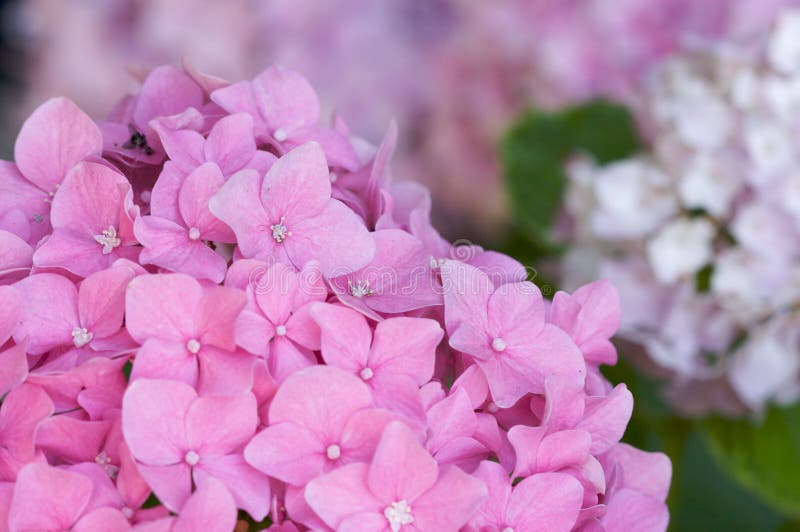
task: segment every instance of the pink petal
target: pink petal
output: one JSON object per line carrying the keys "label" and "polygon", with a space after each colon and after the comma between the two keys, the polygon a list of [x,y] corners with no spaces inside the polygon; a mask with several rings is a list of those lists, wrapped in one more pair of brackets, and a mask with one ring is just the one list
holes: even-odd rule
{"label": "pink petal", "polygon": [[78,307],[82,326],[88,329],[95,336],[101,338],[109,336],[115,333],[121,328],[125,309],[125,296],[127,285],[137,275],[130,267],[121,266],[92,274],[81,283],[78,295]]}
{"label": "pink petal", "polygon": [[407,375],[413,378],[419,387],[432,379],[435,361],[435,351],[443,336],[443,332],[438,322],[430,319],[398,317],[382,321],[376,326],[370,356],[370,366],[378,370],[382,373]]}
{"label": "pink petal", "polygon": [[247,113],[256,120],[256,131],[260,134],[267,134],[253,90],[253,84],[249,82],[241,81],[213,91],[210,96],[211,100],[230,113]]}
{"label": "pink petal", "polygon": [[27,462],[33,459],[36,449],[35,440],[37,427],[45,419],[52,415],[54,408],[53,403],[45,392],[37,386],[25,384],[7,393],[0,408],[0,445],[7,450],[18,460]]}
{"label": "pink petal", "polygon": [[316,93],[306,79],[298,73],[278,66],[271,66],[254,79],[252,84],[258,108],[263,119],[271,129],[284,128],[287,132],[306,125],[315,124],[319,120],[320,108]]}
{"label": "pink petal", "polygon": [[173,165],[180,169],[182,173],[188,173],[205,162],[203,151],[205,140],[201,134],[195,131],[183,129],[177,130],[171,128],[159,120],[154,120],[151,126],[157,134],[162,145]]}
{"label": "pink petal", "polygon": [[244,112],[227,116],[218,121],[210,131],[204,147],[205,160],[217,163],[221,169],[224,175],[230,175],[244,167],[253,157],[256,151],[253,128],[253,118]]}
{"label": "pink petal", "polygon": [[383,501],[397,501],[401,500],[414,501],[419,495],[433,487],[438,475],[438,464],[420,444],[416,437],[407,426],[400,422],[391,422],[385,429],[369,469],[368,482],[370,491]]}
{"label": "pink petal", "polygon": [[[124,197],[120,192],[120,185],[125,186],[129,189],[130,185],[124,176],[103,164],[83,161],[71,169],[61,185],[53,201],[51,213],[51,220],[54,228],[67,228],[90,239],[110,226],[120,229],[119,222],[120,209]],[[98,251],[102,250],[102,246],[97,244]]]}
{"label": "pink petal", "polygon": [[256,172],[249,170],[243,170],[232,176],[219,191],[209,202],[209,209],[211,213],[229,226],[236,235],[239,248],[243,256],[247,258],[257,257],[265,259],[270,255],[276,243],[269,229],[271,225],[279,221],[271,222],[260,199],[261,195],[262,180]]}
{"label": "pink petal", "polygon": [[[324,153],[318,143],[310,142],[288,152],[277,160],[266,174],[260,196],[272,224],[277,223],[282,216],[286,217],[287,227],[294,232],[294,226],[299,222],[317,215],[325,208],[331,196],[331,187],[328,168]],[[292,238],[287,238],[287,242]]]}
{"label": "pink petal", "polygon": [[585,417],[576,427],[585,430],[591,434],[592,438],[591,454],[598,455],[604,453],[619,441],[624,433],[633,410],[633,396],[624,384],[619,384],[605,398],[595,397],[587,398]]}
{"label": "pink petal", "polygon": [[317,364],[317,359],[313,352],[299,346],[286,337],[278,337],[273,339],[270,345],[270,350],[267,359],[269,371],[275,378],[278,382],[282,382],[290,375],[303,369]]}
{"label": "pink petal", "polygon": [[429,429],[431,433],[427,442],[428,449],[435,452],[452,439],[463,436],[471,436],[477,431],[477,419],[466,392],[462,390],[456,390],[453,394],[436,404],[427,411]]}
{"label": "pink petal", "polygon": [[352,515],[366,512],[383,513],[384,505],[376,496],[372,494],[367,486],[367,479],[369,468],[368,464],[357,463],[346,465],[314,479],[305,488],[305,498],[309,505],[329,526],[337,528],[344,519]]}
{"label": "pink petal", "polygon": [[53,192],[74,165],[91,156],[99,157],[102,153],[103,143],[100,131],[91,118],[84,113],[71,101],[65,98],[53,98],[39,106],[25,122],[19,132],[15,146],[14,157],[21,172],[30,181],[46,192]]}
{"label": "pink petal", "polygon": [[218,283],[223,280],[227,267],[225,259],[209,247],[201,240],[191,240],[188,235],[188,229],[169,220],[152,216],[144,216],[136,219],[134,226],[136,237],[144,247],[140,256],[140,263],[145,264],[153,264],[165,269]]}
{"label": "pink petal", "polygon": [[347,420],[356,411],[371,406],[372,397],[368,387],[359,379],[337,368],[329,366],[317,366],[304,369],[288,377],[281,386],[273,399],[269,413],[270,424],[288,421],[302,424],[312,430],[325,440],[338,438]]}
{"label": "pink petal", "polygon": [[18,269],[29,269],[32,263],[33,249],[23,240],[16,235],[9,232],[0,230],[0,280],[2,280],[5,271],[12,272]]}
{"label": "pink petal", "polygon": [[244,292],[231,288],[215,286],[205,291],[195,313],[196,330],[199,334],[198,340],[204,345],[212,345],[223,349],[234,350],[235,344],[234,325],[239,314],[247,303]]}
{"label": "pink petal", "polygon": [[197,396],[193,388],[183,383],[175,381],[139,379],[131,383],[123,399],[122,420],[123,433],[133,456],[139,461],[151,465],[166,465],[181,462],[188,447],[187,435],[184,421],[191,404]]}
{"label": "pink petal", "polygon": [[363,512],[351,515],[342,520],[336,528],[337,532],[361,532],[365,530],[376,532],[390,532],[388,519],[381,513],[371,512]]}
{"label": "pink petal", "polygon": [[16,289],[5,286],[0,286],[0,346],[2,346],[12,335],[19,322],[23,307],[23,294]]}
{"label": "pink petal", "polygon": [[575,523],[583,500],[583,486],[571,475],[560,473],[541,473],[525,479],[515,486],[507,510],[507,520],[512,527],[525,530],[571,531]]}
{"label": "pink petal", "polygon": [[188,352],[184,345],[171,342],[166,342],[159,339],[150,339],[145,342],[137,352],[131,375],[131,381],[143,378],[174,380],[183,382],[191,386],[196,386],[199,372],[197,357]]}
{"label": "pink petal", "polygon": [[606,471],[612,471],[614,465],[618,464],[622,471],[624,486],[636,489],[661,501],[666,499],[669,489],[672,473],[672,466],[669,458],[662,453],[646,452],[635,448],[627,444],[621,443],[613,447],[600,458]]}
{"label": "pink petal", "polygon": [[198,107],[202,105],[204,96],[199,86],[188,76],[173,66],[161,66],[152,70],[143,83],[135,105],[133,120],[138,127],[145,127],[153,118],[174,115],[179,113],[190,107]]}
{"label": "pink petal", "polygon": [[368,381],[373,394],[376,407],[384,408],[406,417],[410,421],[425,424],[425,415],[419,387],[412,378],[405,375],[382,374],[378,373]]}
{"label": "pink petal", "polygon": [[41,354],[55,347],[73,344],[72,330],[79,325],[78,312],[78,292],[74,284],[65,277],[54,274],[35,274],[13,285],[23,296],[24,302],[19,325],[14,332],[14,340],[19,343],[28,338],[28,352],[32,354]]}
{"label": "pink petal", "polygon": [[249,352],[259,356],[265,357],[269,351],[269,343],[274,335],[274,328],[271,323],[264,318],[261,314],[248,310],[243,310],[238,317],[235,328],[235,336],[237,344]]}
{"label": "pink petal", "polygon": [[142,343],[149,338],[157,338],[180,342],[184,342],[193,337],[195,329],[194,321],[196,310],[203,297],[202,286],[190,276],[181,274],[162,274],[156,275],[140,276],[131,281],[128,287],[126,302],[126,327],[133,338]]}
{"label": "pink petal", "polygon": [[327,458],[325,452],[327,447],[312,431],[301,425],[291,422],[274,423],[256,435],[244,450],[245,460],[255,468],[277,479],[295,486],[302,486],[323,472]]}
{"label": "pink petal", "polygon": [[237,395],[250,390],[253,384],[253,372],[256,359],[249,354],[239,351],[231,352],[208,346],[201,351],[197,358],[199,369],[197,384],[198,392],[203,395]]}
{"label": "pink petal", "polygon": [[356,171],[360,165],[358,155],[349,140],[346,136],[330,128],[313,126],[308,126],[292,131],[283,145],[284,148],[289,150],[312,141],[317,143],[322,147],[329,165],[333,167],[343,168],[348,171]]}
{"label": "pink petal", "polygon": [[[175,162],[171,161],[166,161],[152,190],[150,202],[150,213],[155,216],[168,219],[178,224],[181,219],[178,203],[179,191],[188,172],[179,168]],[[190,170],[197,166],[193,164]]]}
{"label": "pink petal", "polygon": [[239,396],[207,396],[196,399],[189,408],[185,420],[188,443],[189,447],[203,457],[207,454],[212,456],[228,454],[243,446],[253,435],[258,425],[257,406],[255,398],[250,392]]}
{"label": "pink petal", "polygon": [[83,517],[70,529],[75,532],[95,532],[103,530],[109,531],[122,532],[133,529],[127,519],[118,508],[104,507],[96,510]]}
{"label": "pink petal", "polygon": [[368,365],[369,353],[372,333],[363,315],[351,309],[342,306],[323,303],[317,303],[312,306],[311,315],[321,328],[321,349],[323,358],[327,363],[354,373],[360,371]]}
{"label": "pink petal", "polygon": [[616,493],[613,499],[608,504],[608,510],[602,521],[607,532],[620,532],[634,530],[645,532],[662,532],[666,530],[669,520],[669,513],[665,503],[632,489],[623,489]]}
{"label": "pink petal", "polygon": [[508,472],[498,463],[487,461],[482,461],[472,476],[483,481],[488,489],[487,497],[470,522],[471,526],[479,530],[492,527],[499,530],[506,525],[506,509],[512,493],[512,488]]}
{"label": "pink petal", "polygon": [[467,523],[472,515],[476,512],[487,495],[487,486],[480,480],[467,474],[457,467],[453,466],[444,467],[434,486],[411,503],[415,526],[421,530],[457,530]]}
{"label": "pink petal", "polygon": [[189,174],[184,180],[179,193],[179,210],[187,228],[198,228],[200,239],[220,242],[235,243],[235,237],[230,228],[209,212],[208,205],[209,201],[220,189],[225,181],[219,167],[213,163],[205,163]]}
{"label": "pink petal", "polygon": [[[453,348],[464,351],[474,351],[473,347],[486,344],[488,336],[486,332],[487,322],[486,314],[490,295],[495,289],[488,276],[479,270],[466,264],[453,261],[446,261],[440,268],[443,285],[446,329],[450,335],[449,343]],[[474,356],[485,356],[478,353],[470,352]]]}
{"label": "pink petal", "polygon": [[90,479],[80,474],[62,470],[40,463],[31,463],[24,467],[19,474],[9,513],[9,526],[11,530],[69,530],[78,519],[89,502],[92,491],[92,483]]}
{"label": "pink petal", "polygon": [[178,512],[190,496],[192,487],[191,469],[187,463],[181,462],[171,465],[152,465],[138,464],[138,469],[141,476],[152,489],[154,494],[165,507],[174,512]]}
{"label": "pink petal", "polygon": [[28,372],[28,362],[26,354],[26,344],[22,343],[8,349],[0,353],[0,395],[4,394],[16,387],[24,381]]}
{"label": "pink petal", "polygon": [[235,528],[237,517],[237,511],[236,504],[231,494],[222,483],[210,477],[202,483],[191,497],[185,503],[170,530],[174,532],[194,532],[200,530],[208,532],[229,532]]}
{"label": "pink petal", "polygon": [[227,487],[233,496],[237,506],[245,510],[257,521],[263,520],[270,508],[270,482],[268,477],[255,469],[245,462],[241,454],[229,454],[229,455],[210,457],[202,460],[194,470],[195,483],[200,487],[211,478],[217,479]]}
{"label": "pink petal", "polygon": [[48,455],[53,456],[62,461],[73,463],[92,461],[99,453],[111,427],[111,421],[88,421],[61,415],[57,415],[44,420],[38,428],[37,437],[37,446]]}

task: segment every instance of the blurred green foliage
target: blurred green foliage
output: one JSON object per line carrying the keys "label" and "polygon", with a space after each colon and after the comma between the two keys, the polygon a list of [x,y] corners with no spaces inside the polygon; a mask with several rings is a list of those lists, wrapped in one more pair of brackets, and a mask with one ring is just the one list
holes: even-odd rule
{"label": "blurred green foliage", "polygon": [[[666,452],[673,461],[673,482],[668,502],[671,513],[670,531],[710,530],[783,532],[800,531],[800,406],[785,409],[771,408],[761,420],[714,418],[689,420],[676,416],[662,398],[660,382],[640,374],[623,361],[615,367],[602,370],[613,383],[625,382],[636,398],[634,413],[623,440],[645,450]],[[514,224],[503,247],[505,251],[528,265],[536,265],[561,254],[567,243],[553,241],[552,226],[561,208],[567,186],[564,164],[570,157],[581,153],[593,157],[600,165],[631,156],[640,149],[634,121],[625,107],[606,101],[592,101],[577,107],[551,113],[528,110],[511,126],[501,142],[500,149]],[[699,291],[707,290],[709,269],[698,274],[697,285]],[[551,295],[558,286],[552,280],[537,278],[536,283],[550,287],[546,295]]]}

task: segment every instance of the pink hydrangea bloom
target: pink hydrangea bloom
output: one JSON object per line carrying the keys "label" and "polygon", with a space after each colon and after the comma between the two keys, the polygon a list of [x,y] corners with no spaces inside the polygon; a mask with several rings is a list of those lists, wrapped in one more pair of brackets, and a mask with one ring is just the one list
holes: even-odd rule
{"label": "pink hydrangea bloom", "polygon": [[[399,130],[392,125],[378,149],[354,138],[340,117],[331,129],[319,125],[319,104],[309,84],[299,74],[273,67],[252,81],[233,84],[189,70],[161,66],[146,75],[141,93],[122,100],[111,122],[98,129],[67,100],[51,100],[35,113],[20,136],[18,161],[0,166],[0,278],[0,530],[151,531],[232,531],[242,511],[282,532],[383,530],[582,529],[625,530],[633,518],[644,530],[664,531],[670,460],[619,443],[631,413],[632,397],[623,384],[613,388],[598,368],[617,359],[610,340],[621,318],[615,288],[603,281],[557,296],[549,309],[517,260],[472,245],[452,246],[431,226],[431,199],[423,186],[391,182],[389,164]],[[29,210],[30,197],[52,202],[48,226],[45,210]],[[137,143],[119,144],[130,123]],[[44,145],[62,159],[41,156]],[[19,202],[4,199],[19,190]]]}

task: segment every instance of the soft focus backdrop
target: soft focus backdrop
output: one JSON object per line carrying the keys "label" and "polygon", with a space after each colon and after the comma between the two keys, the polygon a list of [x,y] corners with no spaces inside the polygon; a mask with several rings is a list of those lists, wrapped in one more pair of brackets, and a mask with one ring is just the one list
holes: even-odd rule
{"label": "soft focus backdrop", "polygon": [[[400,127],[399,148],[391,167],[395,179],[424,181],[433,192],[435,222],[450,239],[463,238],[505,250],[541,269],[536,281],[552,295],[563,263],[565,245],[552,243],[535,224],[556,220],[559,204],[548,201],[549,186],[564,194],[567,176],[562,163],[577,147],[601,164],[632,156],[649,142],[637,130],[654,112],[646,91],[667,60],[686,49],[706,49],[731,40],[756,40],[770,28],[776,13],[800,0],[201,0],[32,0],[0,2],[0,155],[12,159],[13,141],[25,116],[50,96],[66,95],[97,119],[105,118],[121,93],[134,91],[152,66],[187,63],[204,72],[233,80],[248,79],[274,62],[302,72],[319,92],[327,116],[341,115],[367,141],[378,144],[394,118]],[[663,371],[635,372],[632,364],[615,369],[610,378],[630,383],[638,402],[626,439],[642,448],[669,452],[675,467],[670,501],[673,530],[800,530],[800,409],[778,410],[759,399],[757,416],[741,419],[742,405],[713,410],[741,417],[735,421],[714,417],[697,420],[675,415],[675,399],[666,402],[654,377],[663,378]],[[687,339],[686,328],[706,324],[704,311],[686,322],[658,318],[656,331]],[[705,383],[677,399],[729,400],[731,396]],[[624,344],[620,350],[625,360],[644,358],[637,347]],[[504,187],[500,145],[504,137],[503,152],[511,193]],[[631,290],[649,302],[656,295],[637,285]],[[612,188],[609,202],[618,207],[624,190]],[[585,104],[598,96],[622,104]],[[800,348],[795,341],[787,356],[800,360]],[[617,231],[642,227],[617,220]],[[572,215],[582,213],[573,190]],[[698,277],[697,286],[710,283],[707,272]],[[569,266],[581,268],[589,262],[580,258]],[[679,239],[677,255],[683,255],[685,240]],[[707,355],[692,343],[692,355]],[[538,111],[516,120],[532,106]],[[795,253],[789,259],[794,268],[799,262]],[[542,263],[542,254],[557,258]],[[524,185],[514,181],[517,169]]]}
{"label": "soft focus backdrop", "polygon": [[[107,115],[118,94],[137,88],[136,80],[152,66],[185,59],[201,70],[230,79],[246,79],[274,62],[303,72],[317,89],[328,112],[340,112],[355,129],[377,143],[394,116],[401,130],[400,151],[394,167],[398,178],[422,180],[432,188],[443,228],[454,238],[477,234],[487,239],[508,217],[500,184],[495,144],[510,120],[527,105],[558,106],[600,94],[622,99],[628,98],[635,83],[649,72],[657,60],[686,42],[757,31],[770,21],[774,12],[790,0],[617,0],[505,0],[501,1],[441,0],[30,0],[4,3],[3,68],[5,131],[15,132],[24,117],[48,96],[65,95],[98,119]],[[8,133],[4,148],[9,155]]]}

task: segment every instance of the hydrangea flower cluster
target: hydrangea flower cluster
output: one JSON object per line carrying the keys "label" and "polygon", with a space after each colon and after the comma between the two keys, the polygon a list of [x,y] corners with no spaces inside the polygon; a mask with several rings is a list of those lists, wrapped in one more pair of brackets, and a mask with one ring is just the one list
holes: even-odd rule
{"label": "hydrangea flower cluster", "polygon": [[[26,68],[25,113],[51,94],[68,94],[91,114],[104,112],[131,83],[125,64],[139,75],[140,66],[179,61],[185,56],[201,68],[237,79],[254,74],[267,61],[276,61],[311,75],[324,103],[342,111],[359,131],[377,137],[390,117],[396,116],[409,139],[399,147],[398,169],[430,185],[440,211],[468,212],[474,230],[487,236],[508,218],[495,149],[503,130],[527,105],[562,105],[599,94],[626,99],[641,76],[688,38],[713,39],[766,26],[778,7],[798,0],[616,0],[611,10],[605,0],[572,0],[477,2],[466,0],[341,0],[333,3],[314,0],[234,0],[213,4],[199,0],[161,0],[69,2],[29,0],[19,3],[19,27],[26,29],[23,48],[31,59]],[[454,234],[464,230],[458,226],[448,229]]]}
{"label": "hydrangea flower cluster", "polygon": [[[594,261],[602,275],[614,280],[621,289],[624,313],[620,335],[643,345],[654,362],[672,371],[685,408],[759,411],[767,401],[793,402],[800,392],[800,197],[800,147],[796,141],[800,103],[800,11],[786,11],[768,35],[746,42],[731,42],[711,48],[692,50],[666,63],[644,92],[641,118],[650,141],[649,153],[600,168],[581,160],[571,166],[571,190],[567,204],[577,248],[568,262],[568,278],[581,278],[587,263]],[[706,390],[695,397],[691,389]]]}
{"label": "hydrangea flower cluster", "polygon": [[15,163],[3,162],[0,173],[0,529],[102,531],[232,530],[244,518],[278,531],[665,530],[671,466],[667,457],[619,443],[633,409],[626,385],[610,386],[597,367],[616,362],[616,352],[609,340],[619,325],[619,301],[610,283],[596,282],[546,303],[515,259],[474,246],[453,247],[431,227],[428,191],[413,183],[391,183],[388,164],[398,136],[393,125],[377,148],[353,136],[341,118],[322,126],[316,93],[299,73],[272,66],[251,81],[235,83],[165,65],[149,72],[138,94],[124,98],[107,120],[96,124],[68,99],[53,99],[40,106],[22,127],[15,148]]}

